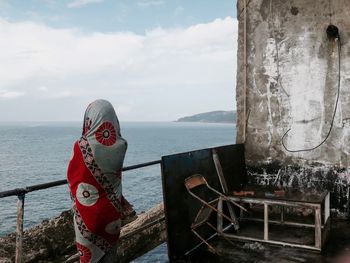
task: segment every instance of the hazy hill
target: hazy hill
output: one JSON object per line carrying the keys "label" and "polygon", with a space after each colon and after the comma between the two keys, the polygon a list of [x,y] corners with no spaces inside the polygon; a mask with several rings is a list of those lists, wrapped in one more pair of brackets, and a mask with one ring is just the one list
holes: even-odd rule
{"label": "hazy hill", "polygon": [[234,111],[214,111],[210,112],[202,113],[190,116],[184,117],[178,119],[177,122],[198,122],[219,123],[235,123],[236,121],[236,112]]}

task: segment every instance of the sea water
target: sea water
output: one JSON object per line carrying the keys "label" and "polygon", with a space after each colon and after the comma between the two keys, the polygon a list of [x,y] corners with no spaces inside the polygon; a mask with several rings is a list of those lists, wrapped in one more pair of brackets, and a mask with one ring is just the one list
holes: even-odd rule
{"label": "sea water", "polygon": [[[66,178],[66,168],[71,155],[73,142],[79,138],[81,133],[81,123],[27,123],[0,123],[0,191],[49,182]],[[128,142],[128,148],[123,166],[133,165],[161,159],[161,156],[216,146],[231,144],[235,142],[236,130],[234,124],[183,123],[175,122],[121,122],[121,134]],[[123,194],[138,213],[146,211],[162,201],[161,174],[159,164],[149,167],[123,172]],[[65,185],[26,194],[25,207],[24,227],[27,228],[41,222],[43,220],[59,215],[62,211],[70,209],[71,203],[68,192],[68,187]],[[0,237],[15,231],[16,217],[16,197],[0,198]],[[134,261],[135,262],[167,262],[167,254],[166,245],[164,244]]]}

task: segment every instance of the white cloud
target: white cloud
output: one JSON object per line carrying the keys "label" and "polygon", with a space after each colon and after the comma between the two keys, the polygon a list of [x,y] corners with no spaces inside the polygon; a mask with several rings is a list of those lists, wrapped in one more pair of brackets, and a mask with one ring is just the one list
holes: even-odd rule
{"label": "white cloud", "polygon": [[0,99],[11,99],[19,97],[25,94],[22,92],[14,91],[0,90]]}
{"label": "white cloud", "polygon": [[37,88],[39,89],[38,90],[45,92],[49,89],[45,86],[41,86]]}
{"label": "white cloud", "polygon": [[145,7],[156,6],[163,5],[164,3],[164,1],[162,0],[144,0],[137,2],[137,5],[140,7]]}
{"label": "white cloud", "polygon": [[[0,53],[2,68],[0,72],[0,98],[11,98],[12,104],[0,103],[0,112],[9,111],[8,118],[14,119],[27,116],[28,120],[79,120],[86,105],[93,99],[102,98],[110,100],[120,112],[122,120],[173,120],[189,112],[195,113],[219,109],[234,109],[236,64],[237,23],[235,19],[229,17],[224,19],[217,19],[211,23],[195,25],[187,28],[167,29],[159,28],[148,31],[143,35],[127,32],[97,33],[84,34],[76,29],[57,29],[31,22],[13,23],[0,19],[0,39],[7,39],[0,42],[0,48],[7,51]],[[54,115],[58,107],[62,111],[60,115]],[[31,115],[31,111],[36,113]]]}
{"label": "white cloud", "polygon": [[125,104],[121,104],[116,106],[116,111],[118,115],[120,114],[129,113],[133,110],[134,106],[134,104],[131,100],[129,103]]}
{"label": "white cloud", "polygon": [[67,4],[67,7],[70,8],[76,8],[84,6],[90,4],[95,3],[99,3],[105,1],[103,0],[75,0]]}

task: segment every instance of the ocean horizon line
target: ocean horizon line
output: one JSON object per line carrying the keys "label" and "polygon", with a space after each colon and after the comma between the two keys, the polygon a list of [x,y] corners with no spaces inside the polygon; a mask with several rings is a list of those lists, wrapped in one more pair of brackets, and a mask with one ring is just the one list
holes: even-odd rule
{"label": "ocean horizon line", "polygon": [[[0,126],[14,126],[12,125],[19,126],[32,126],[30,127],[37,126],[55,126],[59,125],[80,126],[82,125],[82,121],[1,121],[0,119]],[[190,124],[207,125],[211,125],[209,124],[216,125],[236,125],[235,123],[225,122],[194,122],[196,121],[190,122],[186,122],[170,120],[171,121],[120,121],[121,125],[126,124],[177,124],[192,125]]]}

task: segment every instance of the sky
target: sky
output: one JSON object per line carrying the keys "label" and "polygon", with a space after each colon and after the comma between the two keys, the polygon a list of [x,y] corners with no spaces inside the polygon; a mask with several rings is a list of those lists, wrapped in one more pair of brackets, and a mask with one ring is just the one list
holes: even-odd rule
{"label": "sky", "polygon": [[39,0],[0,0],[0,61],[1,65],[0,78],[0,121],[80,121],[88,104],[93,100],[101,98],[109,100],[114,106],[120,121],[172,121],[181,117],[214,110],[235,110],[235,97],[237,37],[236,0]]}

